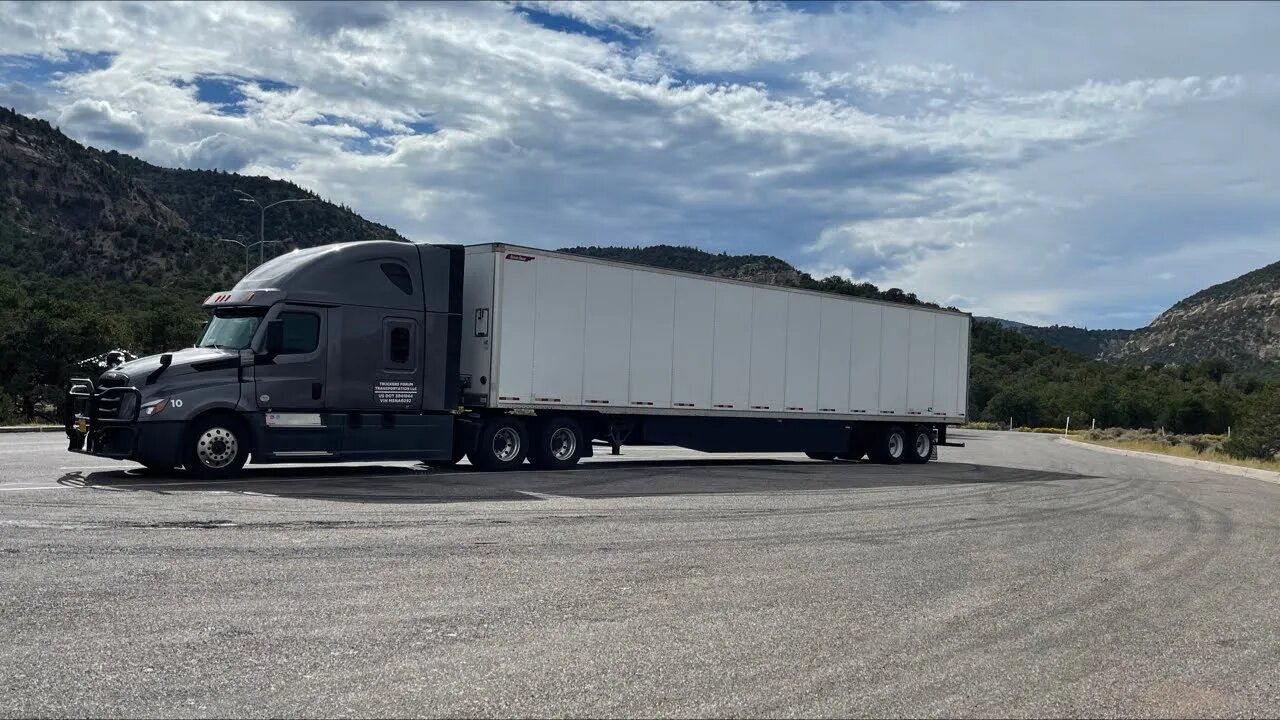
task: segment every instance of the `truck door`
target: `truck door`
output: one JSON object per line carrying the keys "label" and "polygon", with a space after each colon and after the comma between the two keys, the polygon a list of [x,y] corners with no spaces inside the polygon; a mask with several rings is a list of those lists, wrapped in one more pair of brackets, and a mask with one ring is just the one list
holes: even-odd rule
{"label": "truck door", "polygon": [[343,456],[348,459],[381,458],[421,459],[447,457],[452,449],[452,417],[446,413],[422,413],[424,364],[423,357],[424,338],[420,315],[393,311],[379,315],[374,309],[342,309],[353,318],[361,314],[361,327],[380,329],[380,336],[356,346],[343,348],[343,365],[351,368],[350,384],[357,393],[347,405],[352,408],[346,415],[346,424],[343,434]]}
{"label": "truck door", "polygon": [[259,361],[255,368],[257,406],[261,409],[285,412],[301,410],[317,410],[325,406],[327,350],[321,339],[326,336],[326,309],[285,304],[272,315],[268,315],[267,320],[280,320],[283,324],[283,350],[268,361]]}

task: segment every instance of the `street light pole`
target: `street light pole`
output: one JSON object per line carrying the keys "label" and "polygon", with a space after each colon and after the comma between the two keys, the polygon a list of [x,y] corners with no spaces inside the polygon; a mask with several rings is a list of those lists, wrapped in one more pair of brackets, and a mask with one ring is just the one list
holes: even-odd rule
{"label": "street light pole", "polygon": [[252,247],[256,245],[260,247],[260,253],[265,244],[272,243],[282,244],[287,241],[279,241],[275,240],[267,241],[262,240],[247,244],[238,240],[223,238],[218,238],[219,241],[227,242],[236,244],[242,247],[245,253],[245,274],[247,275],[249,271],[249,252]]}
{"label": "street light pole", "polygon": [[287,199],[264,205],[253,196],[236,188],[234,192],[242,196],[240,199],[243,202],[251,202],[260,208],[260,254],[259,263],[263,263],[263,247],[267,241],[265,239],[265,214],[266,210],[281,204],[303,202],[312,202],[318,200],[314,198]]}

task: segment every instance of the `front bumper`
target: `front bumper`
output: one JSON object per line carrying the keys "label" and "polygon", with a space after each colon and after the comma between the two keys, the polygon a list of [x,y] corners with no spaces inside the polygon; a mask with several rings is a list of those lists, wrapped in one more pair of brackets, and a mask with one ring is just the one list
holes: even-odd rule
{"label": "front bumper", "polygon": [[180,422],[139,421],[142,394],[134,387],[97,388],[91,379],[74,378],[65,396],[64,429],[69,440],[68,451],[121,460],[133,460],[150,465],[172,467],[180,464],[179,452],[182,427]]}

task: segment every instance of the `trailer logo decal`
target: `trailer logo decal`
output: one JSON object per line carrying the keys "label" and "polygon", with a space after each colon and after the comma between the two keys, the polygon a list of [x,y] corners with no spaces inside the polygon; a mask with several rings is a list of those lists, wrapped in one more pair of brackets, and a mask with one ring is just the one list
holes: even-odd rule
{"label": "trailer logo decal", "polygon": [[522,262],[528,262],[536,259],[532,256],[526,255],[513,253],[509,253],[504,257],[509,260],[514,260]]}

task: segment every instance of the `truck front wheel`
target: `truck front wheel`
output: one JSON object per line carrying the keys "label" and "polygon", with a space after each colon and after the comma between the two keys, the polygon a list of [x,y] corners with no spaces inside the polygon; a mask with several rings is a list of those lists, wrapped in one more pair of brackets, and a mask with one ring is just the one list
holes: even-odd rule
{"label": "truck front wheel", "polygon": [[906,432],[898,425],[889,425],[872,434],[868,449],[869,455],[874,462],[885,464],[897,464],[902,462],[907,454],[907,448],[908,440]]}
{"label": "truck front wheel", "polygon": [[230,415],[216,414],[197,419],[186,435],[183,450],[183,464],[188,473],[202,479],[215,479],[233,476],[239,472],[247,461],[249,453],[248,434],[242,422]]}
{"label": "truck front wheel", "polygon": [[583,433],[578,423],[568,417],[556,417],[540,424],[536,432],[535,446],[529,457],[538,469],[555,470],[564,469],[577,464],[583,453],[584,441]]}
{"label": "truck front wheel", "polygon": [[512,469],[522,464],[528,452],[529,438],[526,426],[517,419],[509,417],[495,417],[487,421],[478,434],[476,446],[467,453],[471,464],[482,470],[503,470]]}

